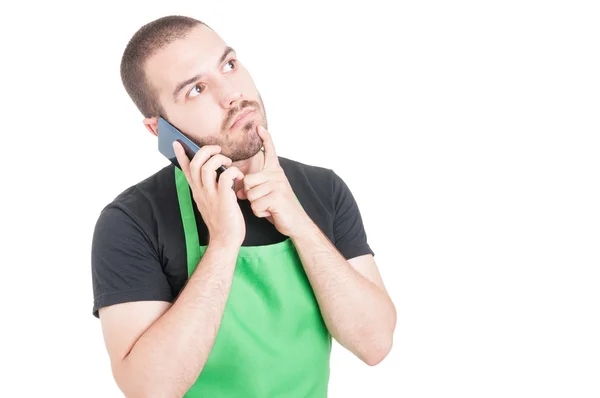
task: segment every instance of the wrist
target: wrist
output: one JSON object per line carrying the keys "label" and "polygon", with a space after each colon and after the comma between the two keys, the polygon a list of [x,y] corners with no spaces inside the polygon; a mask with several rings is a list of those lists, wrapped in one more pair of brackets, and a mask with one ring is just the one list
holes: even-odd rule
{"label": "wrist", "polygon": [[308,215],[307,215],[300,220],[300,221],[295,223],[294,226],[290,232],[289,236],[292,240],[318,232],[318,227],[312,220]]}
{"label": "wrist", "polygon": [[215,238],[217,237],[209,239],[208,246],[211,250],[230,252],[238,252],[241,246],[238,242],[230,239],[224,238]]}

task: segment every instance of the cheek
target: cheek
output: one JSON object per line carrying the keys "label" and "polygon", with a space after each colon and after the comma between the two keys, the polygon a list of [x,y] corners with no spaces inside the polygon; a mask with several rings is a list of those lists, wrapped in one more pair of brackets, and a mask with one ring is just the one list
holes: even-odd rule
{"label": "cheek", "polygon": [[257,90],[254,82],[251,76],[246,69],[240,70],[237,76],[236,82],[238,87],[242,88],[244,94],[254,100],[258,99],[257,98]]}
{"label": "cheek", "polygon": [[191,104],[186,111],[189,115],[197,129],[203,132],[203,134],[211,135],[216,133],[223,123],[224,113],[222,108],[212,98],[206,97],[202,102],[198,101],[197,103]]}
{"label": "cheek", "polygon": [[220,133],[223,121],[221,111],[212,107],[208,108],[206,106],[200,107],[190,106],[190,107],[181,112],[178,119],[182,121],[182,128],[199,138],[218,135]]}

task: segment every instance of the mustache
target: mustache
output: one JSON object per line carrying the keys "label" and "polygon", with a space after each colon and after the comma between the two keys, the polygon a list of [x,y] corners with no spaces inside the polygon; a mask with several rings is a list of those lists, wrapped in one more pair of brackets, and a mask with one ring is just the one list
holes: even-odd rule
{"label": "mustache", "polygon": [[258,102],[250,100],[242,100],[239,105],[235,107],[230,109],[227,116],[224,121],[222,128],[224,130],[228,128],[232,122],[234,118],[247,108],[253,108],[257,110],[261,110],[260,105]]}

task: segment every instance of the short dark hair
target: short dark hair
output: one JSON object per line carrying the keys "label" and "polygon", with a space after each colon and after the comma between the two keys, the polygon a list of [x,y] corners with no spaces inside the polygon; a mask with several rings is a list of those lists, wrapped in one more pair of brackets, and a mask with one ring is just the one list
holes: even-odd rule
{"label": "short dark hair", "polygon": [[144,68],[147,60],[159,50],[174,41],[185,37],[191,29],[197,26],[206,24],[196,19],[185,16],[174,15],[162,17],[144,25],[132,36],[125,49],[121,60],[120,71],[122,82],[127,92],[141,113],[146,117],[165,115],[159,100],[155,89],[147,79]]}

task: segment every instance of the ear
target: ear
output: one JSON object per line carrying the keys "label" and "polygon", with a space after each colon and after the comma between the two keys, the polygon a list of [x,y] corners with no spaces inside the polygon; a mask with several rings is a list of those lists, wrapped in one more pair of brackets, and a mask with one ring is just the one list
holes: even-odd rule
{"label": "ear", "polygon": [[153,117],[149,118],[144,118],[143,122],[145,126],[148,130],[151,133],[156,136],[158,136],[158,118],[156,117]]}

